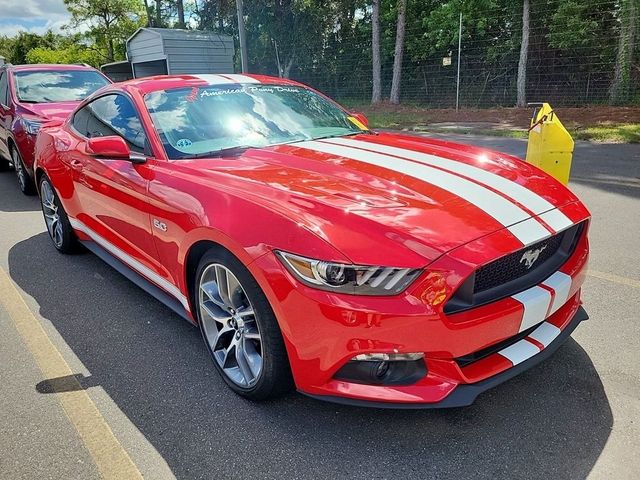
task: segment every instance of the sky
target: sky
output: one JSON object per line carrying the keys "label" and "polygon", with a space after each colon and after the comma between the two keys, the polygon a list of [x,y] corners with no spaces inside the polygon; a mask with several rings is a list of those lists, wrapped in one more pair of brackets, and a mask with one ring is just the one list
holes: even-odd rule
{"label": "sky", "polygon": [[60,27],[68,21],[69,16],[62,0],[0,0],[0,35],[14,36],[20,30],[41,34],[50,29],[54,31],[59,31]]}

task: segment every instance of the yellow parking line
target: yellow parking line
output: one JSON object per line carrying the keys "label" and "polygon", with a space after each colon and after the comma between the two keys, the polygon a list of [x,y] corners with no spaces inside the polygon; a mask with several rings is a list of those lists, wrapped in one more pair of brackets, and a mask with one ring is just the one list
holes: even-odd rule
{"label": "yellow parking line", "polygon": [[592,270],[588,270],[587,275],[597,278],[620,284],[630,286],[636,288],[640,288],[640,281],[633,279],[604,272],[601,272]]}
{"label": "yellow parking line", "polygon": [[73,372],[60,353],[53,344],[40,324],[5,271],[0,267],[0,302],[11,318],[16,328],[35,359],[45,378],[69,377],[69,381],[78,385],[72,385],[72,391],[55,392],[68,418],[74,426],[93,459],[101,475],[107,479],[143,479],[142,475],[128,454],[116,438],[94,403],[73,375]]}

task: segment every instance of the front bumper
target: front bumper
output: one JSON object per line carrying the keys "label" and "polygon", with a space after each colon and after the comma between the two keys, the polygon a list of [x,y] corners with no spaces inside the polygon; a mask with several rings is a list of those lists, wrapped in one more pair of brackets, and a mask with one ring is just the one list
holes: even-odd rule
{"label": "front bumper", "polygon": [[[285,342],[297,391],[315,398],[343,403],[400,408],[446,407],[468,405],[482,391],[504,381],[549,356],[584,318],[580,296],[588,262],[588,239],[585,231],[572,255],[556,273],[538,285],[518,294],[448,316],[443,310],[446,300],[472,269],[498,256],[490,248],[505,248],[500,231],[441,257],[404,293],[393,297],[363,297],[335,294],[307,287],[291,276],[274,255],[263,255],[249,266],[264,291],[278,319]],[[427,374],[410,385],[375,384],[344,379],[339,372],[354,356],[365,353],[410,353],[423,351]],[[475,263],[467,260],[473,255],[477,258]]]}
{"label": "front bumper", "polygon": [[462,384],[456,387],[449,395],[439,402],[431,403],[402,403],[380,402],[330,395],[316,395],[300,392],[312,398],[345,405],[376,408],[409,409],[450,408],[470,406],[480,394],[501,384],[540,363],[552,355],[567,340],[578,325],[589,318],[583,307],[579,307],[577,311],[569,323],[554,341],[537,354],[509,369],[501,373],[482,381],[470,384]]}

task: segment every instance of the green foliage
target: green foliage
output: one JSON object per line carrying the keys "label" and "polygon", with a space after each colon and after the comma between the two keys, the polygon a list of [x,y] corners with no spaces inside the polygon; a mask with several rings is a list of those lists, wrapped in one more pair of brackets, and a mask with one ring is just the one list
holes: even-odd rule
{"label": "green foliage", "polygon": [[143,7],[139,0],[63,0],[71,16],[71,22],[67,29],[71,30],[80,27],[88,27],[85,36],[93,41],[96,46],[103,52],[104,61],[109,62],[124,58],[124,44],[126,40],[137,28],[145,23],[145,15]]}
{"label": "green foliage", "polygon": [[579,0],[567,0],[560,3],[556,11],[552,14],[550,19],[548,39],[551,46],[560,49],[567,49],[579,47],[590,46],[595,41],[597,41],[597,36],[592,33],[599,29],[600,23],[607,20],[608,18],[598,15],[599,11],[594,11],[593,6]]}
{"label": "green foliage", "polygon": [[28,63],[64,64],[85,63],[95,67],[99,67],[103,60],[103,56],[100,52],[82,45],[72,44],[55,48],[38,47],[28,51],[27,58]]}

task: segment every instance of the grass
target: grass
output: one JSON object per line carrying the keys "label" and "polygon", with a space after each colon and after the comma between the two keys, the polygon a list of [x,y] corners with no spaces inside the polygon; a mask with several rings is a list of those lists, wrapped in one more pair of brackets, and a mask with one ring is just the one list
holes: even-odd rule
{"label": "grass", "polygon": [[[431,126],[430,123],[438,122],[438,118],[433,118],[428,109],[420,111],[412,109],[393,111],[380,111],[363,109],[368,118],[371,128],[388,129],[407,129],[416,131],[436,133],[449,133],[505,137],[526,139],[528,135],[526,130],[508,125],[500,125],[495,128],[487,128],[486,124],[478,127],[443,128],[439,126]],[[605,143],[640,143],[640,123],[628,123],[598,122],[593,125],[581,125],[575,122],[568,121],[564,124],[574,139]]]}
{"label": "grass", "polygon": [[577,128],[570,131],[574,139],[595,141],[598,142],[625,143],[640,143],[640,124],[619,124],[617,125],[600,125],[583,128]]}

